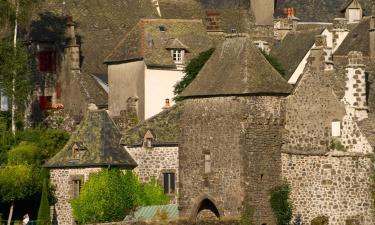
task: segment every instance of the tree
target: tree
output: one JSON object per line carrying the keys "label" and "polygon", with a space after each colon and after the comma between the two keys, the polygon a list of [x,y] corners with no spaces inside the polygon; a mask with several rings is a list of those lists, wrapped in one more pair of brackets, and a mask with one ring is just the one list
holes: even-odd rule
{"label": "tree", "polygon": [[40,163],[40,155],[38,146],[32,143],[22,142],[22,143],[12,148],[8,153],[8,163],[12,165],[36,165]]}
{"label": "tree", "polygon": [[285,184],[278,186],[271,190],[271,197],[270,199],[271,207],[273,210],[277,221],[277,225],[289,225],[291,221],[292,217],[292,207],[289,200],[290,188],[288,184]]}
{"label": "tree", "polygon": [[185,74],[181,81],[177,82],[175,86],[174,87],[174,92],[175,98],[173,99],[177,101],[181,100],[178,95],[194,80],[200,71],[213,53],[215,49],[211,47],[211,49],[201,53],[195,58],[191,60],[184,70]]}
{"label": "tree", "polygon": [[7,224],[10,225],[16,200],[23,199],[35,193],[36,189],[33,185],[34,179],[33,168],[29,165],[9,165],[0,169],[0,196],[2,202],[11,202],[10,211]]}
{"label": "tree", "polygon": [[48,197],[48,181],[45,177],[43,184],[43,187],[42,192],[41,201],[38,213],[38,217],[37,218],[38,224],[49,225],[51,224],[50,209],[50,207]]}
{"label": "tree", "polygon": [[[7,25],[10,23],[13,27],[13,49],[9,52],[14,55],[10,59],[10,63],[7,67],[13,69],[8,71],[8,73],[12,73],[12,76],[6,76],[12,79],[6,80],[11,82],[11,91],[8,90],[10,93],[12,104],[12,124],[11,126],[14,136],[16,132],[16,118],[17,100],[19,100],[16,95],[20,90],[17,87],[19,83],[23,83],[25,81],[17,79],[21,75],[23,78],[23,74],[18,74],[17,68],[26,66],[28,64],[20,64],[16,63],[19,56],[20,56],[19,49],[22,49],[17,44],[19,32],[19,27],[26,27],[28,23],[29,18],[31,17],[32,9],[40,0],[13,0],[9,1],[5,0],[0,0],[0,25]],[[9,89],[9,86],[1,87]],[[24,99],[19,99],[24,101],[26,98]]]}

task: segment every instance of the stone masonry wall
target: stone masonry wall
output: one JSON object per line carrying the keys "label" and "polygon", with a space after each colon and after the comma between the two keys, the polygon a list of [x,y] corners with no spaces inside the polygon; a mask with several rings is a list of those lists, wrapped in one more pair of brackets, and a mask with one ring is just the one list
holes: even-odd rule
{"label": "stone masonry wall", "polygon": [[372,163],[369,157],[359,156],[312,156],[302,155],[282,154],[282,170],[283,178],[291,185],[291,198],[293,205],[293,211],[294,215],[301,215],[304,224],[310,224],[311,220],[318,216],[324,215],[329,217],[329,225],[344,225],[347,219],[356,219],[362,225],[370,225],[374,224],[374,216],[373,203],[371,194],[372,176]]}
{"label": "stone masonry wall", "polygon": [[[283,97],[259,96],[248,96],[246,97],[216,97],[201,99],[189,99],[184,102],[184,108],[181,118],[181,131],[179,151],[180,192],[179,196],[180,216],[189,217],[195,217],[201,208],[203,200],[207,199],[213,203],[221,216],[240,216],[244,206],[254,208],[255,224],[275,225],[273,213],[269,205],[269,190],[280,183],[281,177],[281,157],[280,153],[281,143],[280,124],[283,124]],[[211,172],[205,173],[205,154],[211,154]]]}
{"label": "stone masonry wall", "polygon": [[175,197],[172,201],[172,203],[177,203],[179,173],[178,172],[178,147],[155,147],[151,148],[137,147],[126,147],[127,151],[137,163],[139,165],[133,171],[140,177],[141,181],[145,182],[149,181],[153,176],[162,184],[163,178],[162,176],[164,172],[171,172],[175,173],[176,185],[176,193]]}
{"label": "stone masonry wall", "polygon": [[86,181],[87,181],[91,173],[99,172],[102,168],[73,168],[71,169],[68,168],[64,169],[50,169],[50,178],[51,184],[56,187],[56,194],[57,202],[55,205],[57,220],[59,225],[70,225],[74,224],[72,213],[72,209],[70,205],[70,201],[72,198],[72,178],[82,177]]}

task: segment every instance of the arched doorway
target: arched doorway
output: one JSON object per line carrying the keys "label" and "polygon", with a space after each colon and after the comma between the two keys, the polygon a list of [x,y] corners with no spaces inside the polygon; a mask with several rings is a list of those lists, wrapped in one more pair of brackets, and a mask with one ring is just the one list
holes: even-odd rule
{"label": "arched doorway", "polygon": [[207,198],[204,198],[199,205],[197,210],[196,217],[199,219],[215,219],[220,218],[220,214],[219,211],[213,202]]}

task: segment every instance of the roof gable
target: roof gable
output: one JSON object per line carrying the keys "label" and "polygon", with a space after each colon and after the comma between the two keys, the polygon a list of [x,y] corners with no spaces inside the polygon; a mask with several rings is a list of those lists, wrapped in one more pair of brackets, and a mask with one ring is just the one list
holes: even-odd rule
{"label": "roof gable", "polygon": [[[102,166],[109,166],[107,165],[119,166],[129,168],[135,168],[136,163],[120,144],[121,138],[121,134],[113,122],[108,115],[106,111],[102,110],[98,111],[88,111],[87,115],[75,133],[71,137],[65,147],[45,164],[45,167],[53,168],[68,167],[79,167]],[[83,146],[84,150],[78,159],[73,154],[72,148],[75,146]]]}
{"label": "roof gable", "polygon": [[171,54],[168,48],[175,47],[186,49],[188,49],[190,54],[185,54],[185,56],[187,61],[211,47],[213,43],[207,33],[201,20],[164,19],[142,19],[131,32],[126,35],[123,39],[106,59],[105,62],[110,64],[135,60],[145,60],[146,65],[155,66],[162,66],[175,67]]}
{"label": "roof gable", "polygon": [[185,97],[212,96],[254,94],[288,94],[292,88],[268,62],[260,52],[253,44],[250,38],[244,37],[226,39],[215,51],[196,78],[183,92],[180,96]]}

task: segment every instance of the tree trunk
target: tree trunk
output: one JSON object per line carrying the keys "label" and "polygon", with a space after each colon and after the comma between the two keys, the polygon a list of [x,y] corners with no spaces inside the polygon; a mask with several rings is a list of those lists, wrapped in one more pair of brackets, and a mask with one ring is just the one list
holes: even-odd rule
{"label": "tree trunk", "polygon": [[13,212],[15,203],[14,202],[13,200],[10,207],[10,210],[8,218],[7,225],[10,225],[12,220]]}
{"label": "tree trunk", "polygon": [[[16,71],[14,71],[12,82],[12,103],[11,117],[12,121],[11,126],[13,135],[15,135],[16,131],[16,115],[15,117],[16,112],[16,108],[15,93],[15,85]],[[14,54],[16,54],[17,42],[18,21],[19,5],[17,0],[15,0],[16,12],[15,21],[14,34],[14,38],[13,42],[14,46]]]}

